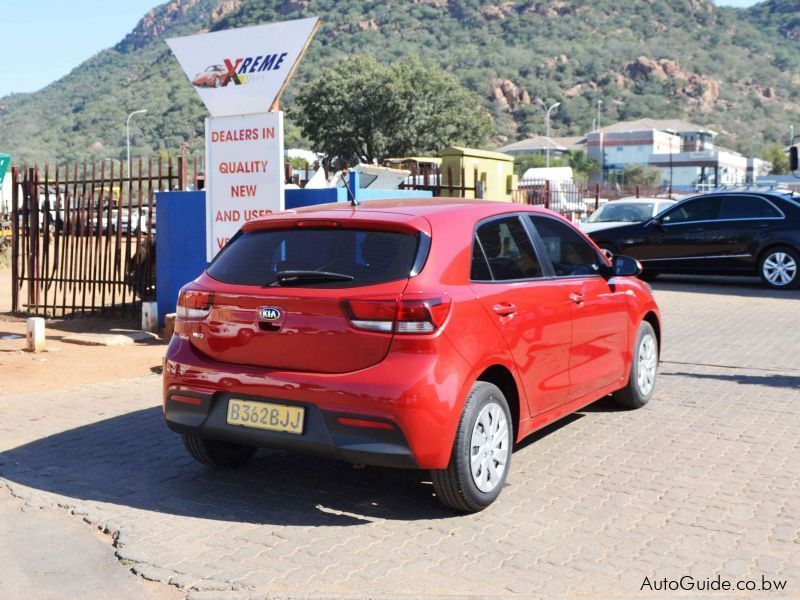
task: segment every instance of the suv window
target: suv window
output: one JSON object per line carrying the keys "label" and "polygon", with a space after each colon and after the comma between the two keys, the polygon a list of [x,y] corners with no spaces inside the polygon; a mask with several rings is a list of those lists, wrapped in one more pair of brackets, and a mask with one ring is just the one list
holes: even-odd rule
{"label": "suv window", "polygon": [[353,280],[341,281],[310,280],[301,284],[306,287],[327,288],[354,287],[388,282],[408,278],[416,256],[418,239],[415,235],[396,232],[325,228],[302,228],[298,229],[254,231],[239,235],[220,253],[208,268],[208,275],[220,281],[233,284],[267,286],[276,284],[276,274],[281,271],[325,271],[351,276]]}
{"label": "suv window", "polygon": [[738,195],[732,195],[723,197],[719,218],[722,219],[749,219],[772,218],[780,218],[781,214],[773,205],[761,198],[756,196]]}
{"label": "suv window", "polygon": [[662,222],[666,224],[670,224],[686,222],[705,221],[713,220],[718,218],[721,200],[719,197],[709,197],[690,200],[680,203],[672,210],[666,213],[662,218]]}
{"label": "suv window", "polygon": [[[536,278],[544,275],[527,232],[517,216],[489,221],[478,228],[473,251],[472,279],[482,281],[481,275],[485,276],[481,262],[484,254],[488,263],[487,268],[494,281]],[[481,248],[476,249],[479,243]]]}
{"label": "suv window", "polygon": [[568,225],[552,218],[532,214],[530,218],[543,242],[554,269],[555,275],[560,277],[593,275],[598,273],[600,266],[600,258],[594,249],[581,235]]}

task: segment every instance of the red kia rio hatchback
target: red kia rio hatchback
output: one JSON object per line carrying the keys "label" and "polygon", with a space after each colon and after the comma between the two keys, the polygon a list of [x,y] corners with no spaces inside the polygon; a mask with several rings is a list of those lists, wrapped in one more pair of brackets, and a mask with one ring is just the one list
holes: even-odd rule
{"label": "red kia rio hatchback", "polygon": [[641,269],[636,261],[618,255],[612,265],[596,246],[566,220],[546,210],[500,202],[428,199],[369,202],[361,205],[328,205],[280,213],[246,224],[199,277],[180,291],[175,331],[166,355],[163,382],[165,419],[170,428],[182,434],[190,455],[211,467],[237,467],[251,458],[258,447],[311,453],[357,463],[430,470],[436,495],[447,505],[463,512],[483,509],[498,496],[508,475],[513,444],[548,424],[610,393],[625,408],[639,408],[649,401],[655,385],[661,327],[659,311],[648,286],[635,277]]}

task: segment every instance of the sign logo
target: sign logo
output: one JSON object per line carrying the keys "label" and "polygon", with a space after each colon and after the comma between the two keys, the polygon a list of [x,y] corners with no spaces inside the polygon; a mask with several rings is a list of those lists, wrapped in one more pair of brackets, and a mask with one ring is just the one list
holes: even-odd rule
{"label": "sign logo", "polygon": [[287,54],[286,52],[261,55],[253,57],[230,59],[224,59],[223,64],[214,64],[207,67],[202,71],[194,76],[191,83],[198,88],[210,87],[215,88],[225,87],[231,82],[235,85],[244,85],[262,80],[267,76],[265,72],[278,70],[282,67]]}
{"label": "sign logo", "polygon": [[281,308],[274,307],[263,307],[259,309],[258,314],[260,320],[265,321],[272,322],[276,321],[281,318],[282,314]]}
{"label": "sign logo", "polygon": [[268,112],[282,92],[320,23],[317,17],[299,19],[167,39],[167,43],[193,86],[213,117],[258,114]]}

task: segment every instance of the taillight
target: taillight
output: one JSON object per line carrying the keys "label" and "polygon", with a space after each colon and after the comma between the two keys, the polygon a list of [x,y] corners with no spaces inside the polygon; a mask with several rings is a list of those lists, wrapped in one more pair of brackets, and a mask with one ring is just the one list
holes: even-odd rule
{"label": "taillight", "polygon": [[414,334],[423,334],[432,333],[442,326],[450,310],[451,300],[449,296],[441,296],[415,295],[396,298],[357,298],[342,300],[342,307],[353,327],[364,330],[387,333]]}
{"label": "taillight", "polygon": [[192,319],[203,319],[209,315],[214,298],[214,293],[195,284],[190,284],[180,289],[176,311],[176,317]]}

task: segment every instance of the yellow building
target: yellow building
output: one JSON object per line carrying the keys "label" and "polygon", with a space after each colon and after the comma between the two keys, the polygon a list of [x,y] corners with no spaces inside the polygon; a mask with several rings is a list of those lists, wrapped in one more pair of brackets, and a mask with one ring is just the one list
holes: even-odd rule
{"label": "yellow building", "polygon": [[517,182],[514,173],[514,160],[513,156],[497,152],[453,146],[445,149],[442,153],[442,161],[441,165],[442,181],[441,195],[447,197],[482,198],[491,200],[512,201],[512,192],[516,187]]}

